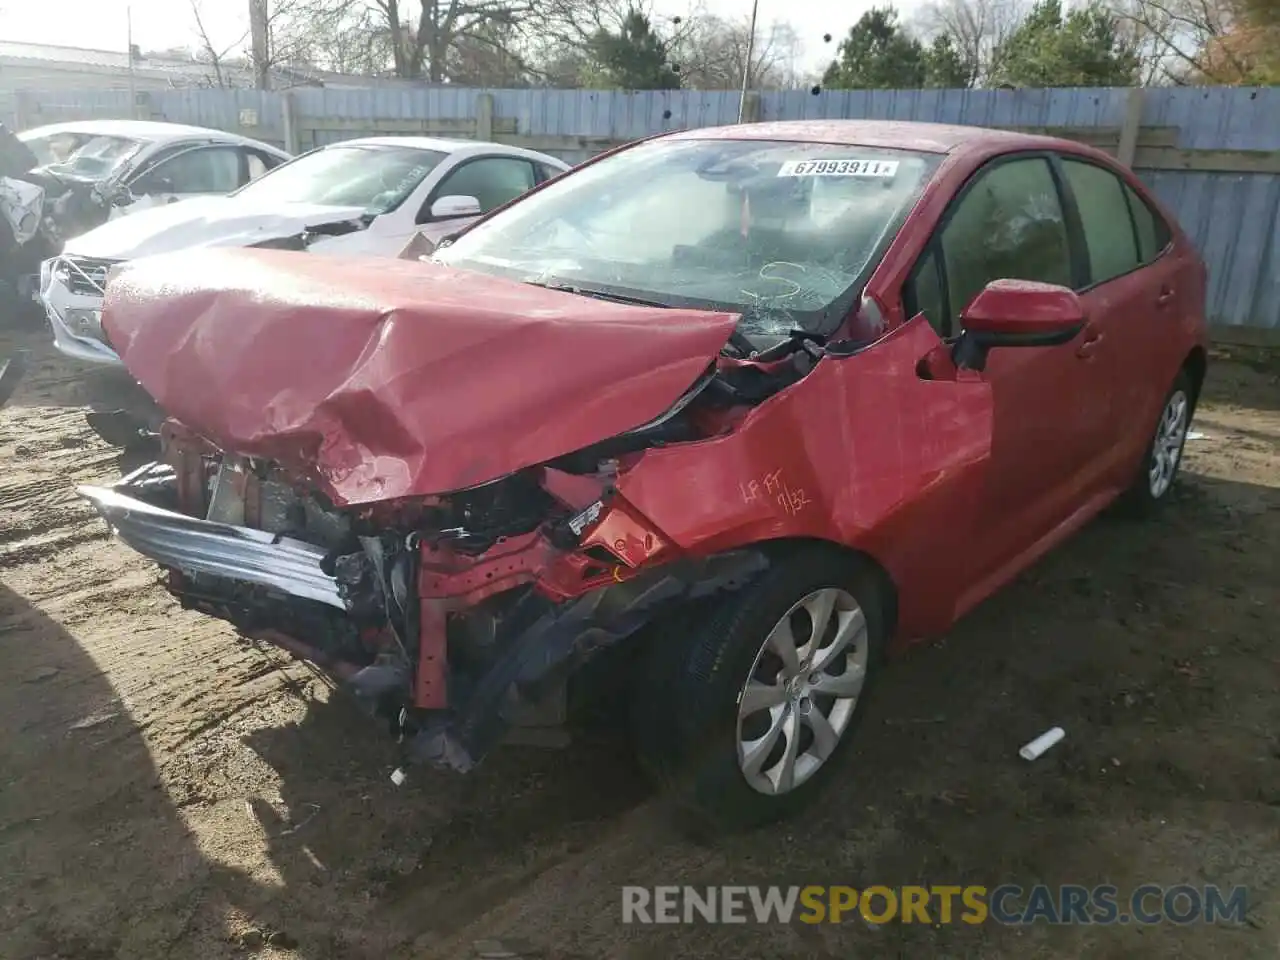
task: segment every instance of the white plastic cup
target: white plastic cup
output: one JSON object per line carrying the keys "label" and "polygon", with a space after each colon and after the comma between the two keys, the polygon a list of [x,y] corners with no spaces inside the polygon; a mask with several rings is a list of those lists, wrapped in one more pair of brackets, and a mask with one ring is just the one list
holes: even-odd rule
{"label": "white plastic cup", "polygon": [[1065,737],[1065,731],[1060,727],[1054,727],[1032,740],[1019,749],[1019,756],[1026,761],[1032,761],[1036,760]]}

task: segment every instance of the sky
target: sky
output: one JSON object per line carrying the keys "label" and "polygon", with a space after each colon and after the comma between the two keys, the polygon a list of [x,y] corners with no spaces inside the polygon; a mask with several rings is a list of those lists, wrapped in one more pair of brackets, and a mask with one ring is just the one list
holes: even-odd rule
{"label": "sky", "polygon": [[[7,40],[120,50],[126,49],[129,15],[131,10],[133,42],[145,49],[192,46],[198,42],[189,0],[53,0],[44,4],[28,0],[0,0],[0,36]],[[762,28],[775,20],[788,20],[796,29],[804,46],[804,67],[823,67],[834,55],[836,43],[860,15],[874,4],[871,0],[760,0],[759,23]],[[231,45],[246,33],[248,0],[201,0],[201,10],[206,28],[217,46]],[[700,0],[708,13],[729,17],[744,17],[750,14],[750,0]],[[652,0],[656,11],[670,15],[685,14],[691,0]],[[833,42],[824,45],[823,34],[833,33]],[[902,9],[914,5],[901,2]]]}

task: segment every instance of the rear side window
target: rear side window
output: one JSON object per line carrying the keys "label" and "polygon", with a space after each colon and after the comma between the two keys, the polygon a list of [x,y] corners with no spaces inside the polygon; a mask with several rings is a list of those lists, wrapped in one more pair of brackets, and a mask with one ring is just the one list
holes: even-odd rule
{"label": "rear side window", "polygon": [[1092,164],[1064,159],[1062,165],[1079,213],[1087,247],[1091,284],[1102,283],[1132,271],[1143,262],[1139,255],[1137,236],[1123,182],[1111,172]]}
{"label": "rear side window", "polygon": [[1172,236],[1167,224],[1159,214],[1129,186],[1125,184],[1124,189],[1135,227],[1140,261],[1144,264],[1154,261],[1170,243]]}
{"label": "rear side window", "polygon": [[275,156],[252,149],[245,149],[245,155],[247,162],[247,171],[248,181],[253,181],[278,165],[281,161]]}

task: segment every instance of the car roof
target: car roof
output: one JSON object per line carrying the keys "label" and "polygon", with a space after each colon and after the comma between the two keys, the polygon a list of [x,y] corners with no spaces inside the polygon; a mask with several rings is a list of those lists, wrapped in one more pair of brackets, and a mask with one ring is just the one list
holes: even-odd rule
{"label": "car roof", "polygon": [[455,138],[440,138],[420,136],[382,136],[350,139],[328,144],[327,147],[348,146],[405,146],[449,154],[462,153],[483,153],[498,152],[548,162],[558,166],[567,167],[566,162],[552,156],[510,144]]}
{"label": "car roof", "polygon": [[769,140],[895,148],[942,154],[957,152],[963,149],[1000,150],[1062,146],[1064,141],[1039,135],[979,127],[908,121],[846,120],[841,119],[764,122],[716,127],[676,132],[666,136],[671,139],[738,139]]}
{"label": "car roof", "polygon": [[19,138],[25,140],[33,137],[54,135],[62,133],[74,133],[103,136],[115,136],[153,143],[162,143],[189,139],[214,140],[227,143],[248,144],[281,153],[279,148],[233,133],[214,129],[161,121],[99,119],[56,123],[27,130],[19,134]]}

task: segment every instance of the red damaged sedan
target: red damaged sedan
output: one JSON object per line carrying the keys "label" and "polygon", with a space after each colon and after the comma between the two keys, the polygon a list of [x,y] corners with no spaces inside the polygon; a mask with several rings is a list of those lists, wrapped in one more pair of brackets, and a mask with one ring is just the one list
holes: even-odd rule
{"label": "red damaged sedan", "polygon": [[103,326],[131,372],[172,418],[163,428],[163,458],[109,488],[80,489],[123,540],[167,569],[169,589],[183,602],[322,666],[388,723],[410,759],[464,771],[522,728],[555,726],[600,702],[627,704],[636,750],[696,827],[722,830],[774,818],[817,791],[848,744],[886,653],[940,632],[1118,497],[1147,510],[1167,499],[1206,370],[1205,268],[1180,228],[1133,174],[1097,150],[1052,138],[925,124],[813,121],[678,132],[624,147],[551,181],[470,227],[428,261],[332,260],[283,251],[202,251],[137,261],[112,278]]}

